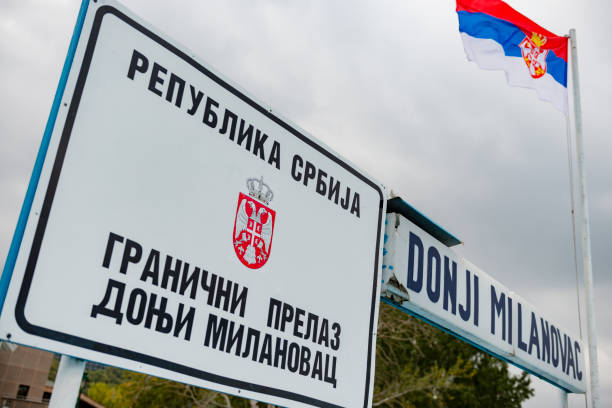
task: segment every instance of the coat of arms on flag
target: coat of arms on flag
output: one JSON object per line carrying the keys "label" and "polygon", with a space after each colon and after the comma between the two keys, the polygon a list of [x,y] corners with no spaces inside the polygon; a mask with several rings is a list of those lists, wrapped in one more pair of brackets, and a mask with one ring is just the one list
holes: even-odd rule
{"label": "coat of arms on flag", "polygon": [[547,41],[547,38],[534,32],[530,38],[526,36],[524,40],[518,45],[521,49],[522,55],[532,77],[535,78],[541,78],[546,72],[547,65],[546,64],[546,58],[550,50],[540,48],[545,45]]}
{"label": "coat of arms on flag", "polygon": [[248,178],[247,182],[248,194],[239,193],[233,236],[233,244],[236,255],[245,266],[252,269],[259,269],[269,260],[276,213],[268,206],[273,197],[273,193],[269,186],[263,182],[263,178]]}

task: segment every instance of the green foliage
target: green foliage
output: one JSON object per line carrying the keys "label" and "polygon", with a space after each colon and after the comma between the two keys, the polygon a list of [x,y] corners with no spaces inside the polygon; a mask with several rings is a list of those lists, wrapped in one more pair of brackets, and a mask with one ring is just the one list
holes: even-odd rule
{"label": "green foliage", "polygon": [[[221,393],[132,372],[119,370],[111,367],[93,372],[87,377],[96,379],[96,381],[89,384],[87,395],[107,408],[199,408],[212,407],[245,408],[253,407],[251,402],[238,397],[231,396]],[[118,372],[120,377],[116,378]]]}
{"label": "green foliage", "polygon": [[375,384],[373,406],[389,408],[429,408],[444,407],[461,408],[465,407],[476,408],[494,407],[499,408],[520,408],[521,403],[533,395],[528,374],[524,373],[517,377],[510,375],[507,364],[440,330],[409,316],[385,304],[381,304],[378,331]]}
{"label": "green foliage", "polygon": [[48,380],[51,381],[55,381],[55,379],[59,365],[60,357],[60,355],[56,354],[54,354],[50,368],[48,375]]}
{"label": "green foliage", "polygon": [[116,385],[120,384],[124,381],[125,371],[121,369],[114,367],[109,366],[103,369],[89,370],[87,372],[87,379],[89,383],[95,383],[99,382],[111,385]]}
{"label": "green foliage", "polygon": [[133,406],[132,401],[127,397],[125,389],[127,387],[109,384],[101,382],[97,382],[90,385],[87,393],[89,397],[108,408],[129,408]]}
{"label": "green foliage", "polygon": [[[376,364],[373,406],[387,408],[483,408],[487,407],[504,408],[520,408],[521,403],[533,395],[528,375],[511,376],[507,364],[453,337],[387,305],[381,304],[376,351]],[[193,408],[216,407],[239,408],[260,408],[272,406],[220,393],[144,375],[107,367],[106,369],[89,372],[88,396],[109,408]]]}

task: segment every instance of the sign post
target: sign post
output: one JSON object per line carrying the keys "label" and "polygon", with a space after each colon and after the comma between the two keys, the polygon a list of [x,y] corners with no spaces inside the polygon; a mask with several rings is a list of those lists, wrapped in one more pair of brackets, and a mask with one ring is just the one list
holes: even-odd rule
{"label": "sign post", "polygon": [[[50,121],[50,130],[36,179],[24,206],[25,221],[13,239],[17,249],[12,263],[8,262],[2,279],[11,279],[0,319],[0,338],[22,344],[279,405],[302,407],[367,407],[371,406],[385,204],[383,187],[329,148],[258,101],[171,40],[113,1],[99,1],[86,4],[68,72]],[[73,359],[65,357],[62,372],[77,372]],[[351,292],[351,301],[338,301],[338,286]]]}
{"label": "sign post", "polygon": [[80,387],[85,367],[85,361],[83,360],[64,355],[62,355],[58,369],[49,406],[49,408],[56,408],[75,407],[79,396]]}
{"label": "sign post", "polygon": [[568,394],[565,390],[561,389],[558,389],[558,391],[560,402],[560,407],[563,408],[568,408]]}

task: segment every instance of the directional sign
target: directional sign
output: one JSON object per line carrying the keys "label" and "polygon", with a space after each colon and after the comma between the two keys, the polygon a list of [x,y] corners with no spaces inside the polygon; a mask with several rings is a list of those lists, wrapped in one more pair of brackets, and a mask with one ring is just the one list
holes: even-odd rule
{"label": "directional sign", "polygon": [[382,187],[330,149],[259,102],[171,40],[114,2],[97,1],[89,3],[55,123],[44,163],[37,164],[40,175],[23,235],[15,238],[21,245],[3,279],[11,278],[0,322],[2,339],[285,406],[366,407],[371,405],[375,335],[378,314],[382,227],[385,205]]}
{"label": "directional sign", "polygon": [[521,297],[463,258],[424,230],[399,214],[392,213],[387,215],[385,253],[383,269],[384,275],[383,295],[394,304],[414,315],[448,331],[482,349],[568,391],[584,393],[586,388],[585,349],[581,340],[564,329]]}

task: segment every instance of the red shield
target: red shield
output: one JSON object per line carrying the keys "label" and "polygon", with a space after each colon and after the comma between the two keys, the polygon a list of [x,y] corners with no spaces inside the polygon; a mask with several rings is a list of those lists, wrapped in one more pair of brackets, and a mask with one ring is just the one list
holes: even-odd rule
{"label": "red shield", "polygon": [[234,228],[233,239],[233,243],[236,255],[245,266],[252,269],[257,269],[263,266],[269,258],[271,247],[275,217],[275,211],[254,198],[241,193],[239,195]]}

